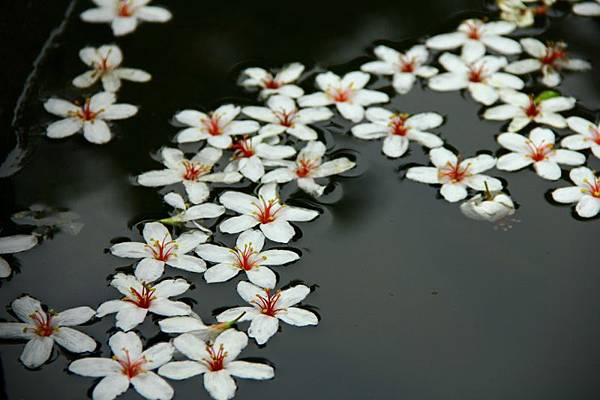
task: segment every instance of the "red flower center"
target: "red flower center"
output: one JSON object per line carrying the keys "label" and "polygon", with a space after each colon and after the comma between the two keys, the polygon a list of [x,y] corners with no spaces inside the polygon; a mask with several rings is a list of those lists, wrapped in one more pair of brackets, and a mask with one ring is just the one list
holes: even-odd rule
{"label": "red flower center", "polygon": [[549,46],[544,56],[540,58],[541,62],[546,65],[553,65],[556,61],[567,58],[567,54],[565,50],[565,45],[560,43],[553,45]]}
{"label": "red flower center", "polygon": [[118,4],[117,12],[118,16],[123,17],[131,17],[133,14],[133,10],[130,6],[128,0],[120,0]]}
{"label": "red flower center", "polygon": [[401,114],[396,116],[392,117],[390,124],[392,129],[392,134],[402,136],[406,136],[408,132],[408,128],[404,125],[409,116],[409,114]]}
{"label": "red flower center", "polygon": [[131,297],[124,297],[123,301],[129,302],[141,308],[148,309],[155,298],[154,296],[155,290],[153,287],[144,285],[141,293],[134,288],[130,287]]}
{"label": "red flower center", "polygon": [[532,142],[528,139],[527,144],[530,149],[529,157],[536,162],[542,161],[548,158],[548,157],[553,151],[553,144],[548,143],[548,144],[541,143],[538,147]]}
{"label": "red flower center", "polygon": [[177,243],[173,240],[166,240],[169,238],[166,236],[161,240],[163,241],[155,240],[150,248],[152,252],[155,259],[162,261],[167,261],[169,258],[175,251],[177,247]]}
{"label": "red flower center", "polygon": [[91,100],[90,98],[86,98],[84,105],[76,112],[73,112],[74,116],[75,116],[85,121],[94,121],[98,115],[104,111],[105,110],[100,110],[95,112],[91,110],[90,106]]}
{"label": "red flower center", "polygon": [[484,81],[485,77],[484,66],[480,66],[482,67],[476,68],[472,67],[469,71],[469,73],[468,78],[470,82],[479,83]]}
{"label": "red flower center", "polygon": [[219,119],[220,117],[216,115],[212,115],[209,119],[205,119],[203,122],[208,133],[212,136],[217,136],[222,135],[223,131],[220,125]]}
{"label": "red flower center", "polygon": [[469,38],[470,39],[475,40],[479,40],[481,36],[480,28],[475,24],[471,23],[467,23],[467,34]]}
{"label": "red flower center", "polygon": [[411,73],[415,71],[416,69],[416,60],[413,58],[402,58],[401,63],[400,71],[406,73]]}
{"label": "red flower center", "polygon": [[256,299],[254,302],[260,309],[261,313],[267,315],[274,317],[278,311],[277,307],[277,303],[280,299],[281,293],[279,290],[274,293],[272,293],[270,289],[264,289],[265,295],[264,297],[259,294],[256,295]]}
{"label": "red flower center", "polygon": [[210,371],[218,371],[224,369],[224,359],[227,355],[227,353],[224,349],[222,343],[217,351],[211,346],[206,345],[206,349],[209,354],[210,358],[205,360]]}
{"label": "red flower center", "polygon": [[592,139],[596,144],[600,145],[600,130],[597,128],[592,128],[591,130],[592,135]]}
{"label": "red flower center", "polygon": [[207,165],[201,164],[196,164],[191,162],[185,159],[183,162],[185,168],[185,172],[183,176],[184,180],[196,181],[200,176],[204,175],[210,171],[211,167]]}
{"label": "red flower center", "polygon": [[353,91],[351,88],[337,88],[329,92],[331,98],[336,102],[348,102],[351,98]]}
{"label": "red flower center", "polygon": [[239,268],[248,271],[258,265],[257,261],[256,253],[253,248],[251,244],[245,244],[243,250],[236,248],[234,252],[234,255],[236,259],[236,263]]}
{"label": "red flower center", "polygon": [[294,121],[296,114],[296,110],[292,110],[294,111],[284,112],[276,112],[275,114],[279,121],[279,124],[286,127],[293,127],[294,125]]}
{"label": "red flower center", "polygon": [[261,224],[266,224],[275,221],[276,215],[282,208],[282,207],[275,208],[275,206],[279,205],[279,199],[270,199],[266,202],[263,197],[260,197],[260,204],[253,204],[257,209],[255,215]]}
{"label": "red flower center", "polygon": [[526,116],[532,119],[539,115],[540,111],[540,108],[533,97],[534,96],[530,96],[530,101],[528,106],[524,108],[524,113],[525,111]]}
{"label": "red flower center", "polygon": [[446,180],[455,183],[461,182],[462,180],[471,175],[469,171],[470,164],[464,165],[464,167],[460,161],[454,164],[450,162],[447,162],[446,166],[441,168],[438,173],[438,177],[442,180]]}
{"label": "red flower center", "polygon": [[270,75],[268,75],[263,81],[263,87],[266,89],[277,89],[281,87],[282,86],[280,82],[279,82]]}
{"label": "red flower center", "polygon": [[314,161],[315,160],[300,159],[297,163],[296,175],[299,177],[306,177],[310,175],[312,171],[314,171],[318,166],[318,162]]}
{"label": "red flower center", "polygon": [[138,375],[142,372],[144,372],[143,365],[148,361],[143,357],[141,357],[135,361],[131,360],[130,355],[128,350],[124,350],[126,357],[125,359],[121,359],[116,356],[112,357],[121,365],[121,372],[125,375],[130,379],[131,379]]}
{"label": "red flower center", "polygon": [[232,144],[231,148],[233,151],[233,159],[247,158],[251,157],[255,155],[255,151],[253,147],[250,139],[240,139]]}
{"label": "red flower center", "polygon": [[57,328],[53,327],[52,322],[52,315],[39,311],[37,311],[29,316],[34,321],[35,325],[35,333],[39,336],[47,337],[53,334]]}

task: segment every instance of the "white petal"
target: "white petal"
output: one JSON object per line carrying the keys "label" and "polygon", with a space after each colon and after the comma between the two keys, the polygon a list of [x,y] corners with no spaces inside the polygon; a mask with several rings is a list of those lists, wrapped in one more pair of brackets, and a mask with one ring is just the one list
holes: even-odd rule
{"label": "white petal", "polygon": [[206,263],[202,259],[188,255],[181,255],[176,258],[169,259],[166,263],[170,266],[176,268],[191,272],[200,273],[206,271]]}
{"label": "white petal", "polygon": [[129,381],[123,374],[119,373],[120,374],[112,374],[105,377],[97,384],[93,391],[92,396],[93,400],[113,400],[121,394],[127,391],[129,387]]}
{"label": "white petal", "polygon": [[246,361],[232,361],[227,365],[227,369],[231,375],[242,378],[249,379],[264,380],[273,378],[274,374],[274,371],[272,367],[264,364],[248,362]]}
{"label": "white petal", "polygon": [[82,129],[83,125],[80,119],[74,118],[68,118],[61,120],[57,121],[49,125],[47,129],[46,134],[49,138],[58,139],[70,136],[76,133]]}
{"label": "white petal", "polygon": [[516,115],[520,114],[521,110],[517,107],[509,104],[505,104],[489,108],[484,112],[483,117],[489,120],[506,120],[514,118]]}
{"label": "white petal", "polygon": [[522,60],[516,61],[508,65],[505,69],[507,72],[515,74],[525,74],[533,72],[541,69],[542,65],[539,60],[535,59],[526,59]]}
{"label": "white petal", "polygon": [[89,321],[95,314],[95,312],[92,308],[85,306],[81,307],[78,307],[65,310],[55,315],[53,319],[54,323],[61,326],[74,326],[82,324]]}
{"label": "white petal", "polygon": [[54,340],[50,337],[35,336],[30,340],[28,341],[20,357],[21,362],[28,368],[37,368],[46,362],[50,356],[53,348]]}
{"label": "white petal", "polygon": [[523,168],[533,163],[533,160],[525,155],[520,153],[509,153],[500,157],[497,162],[497,168],[500,170],[511,171],[515,171]]}
{"label": "white petal", "polygon": [[53,337],[58,344],[63,347],[72,352],[77,353],[90,352],[96,349],[97,345],[94,339],[93,339],[87,335],[68,327],[61,327],[57,332],[53,334]]}
{"label": "white petal", "polygon": [[259,224],[259,221],[255,217],[248,215],[242,215],[240,216],[232,217],[222,222],[219,226],[220,230],[225,233],[238,233],[244,231],[253,227]]}
{"label": "white petal", "polygon": [[443,73],[435,76],[430,79],[428,83],[429,87],[434,90],[441,91],[450,91],[463,89],[469,86],[469,82],[466,75],[454,73]]}
{"label": "white petal", "polygon": [[232,191],[227,191],[220,196],[219,201],[222,204],[227,208],[241,214],[249,214],[256,211],[256,207],[255,205],[259,203],[258,199],[256,197],[248,195],[244,193]]}
{"label": "white petal", "polygon": [[481,41],[488,47],[500,53],[512,55],[513,54],[518,54],[522,52],[521,46],[518,42],[512,39],[507,38],[495,35],[483,35]]}
{"label": "white petal", "polygon": [[315,178],[326,177],[342,173],[350,169],[354,168],[356,164],[345,157],[341,157],[324,163],[320,165],[312,175]]}
{"label": "white petal", "polygon": [[295,307],[290,307],[288,309],[278,313],[277,317],[288,324],[296,326],[301,326],[318,325],[318,319],[316,315],[310,311]]}
{"label": "white petal", "polygon": [[219,371],[210,371],[204,374],[204,385],[206,389],[214,400],[227,400],[231,399],[235,396],[236,386],[234,381],[226,370],[221,370]]}
{"label": "white petal", "polygon": [[210,268],[204,273],[204,277],[208,284],[209,283],[224,282],[236,276],[241,270],[230,263],[220,263]]}
{"label": "white petal", "polygon": [[120,364],[115,360],[107,358],[99,358],[93,357],[91,358],[86,358],[75,360],[69,365],[68,370],[79,375],[89,377],[102,377],[114,374],[119,374],[121,370]]}
{"label": "white petal", "polygon": [[137,11],[136,16],[142,20],[153,22],[165,22],[169,21],[172,17],[171,13],[167,10],[161,7],[147,6],[142,6]]}
{"label": "white petal", "polygon": [[475,83],[471,82],[468,86],[471,94],[474,99],[480,103],[484,104],[489,106],[497,101],[499,96],[494,88],[486,84],[480,83]]}
{"label": "white petal", "polygon": [[581,165],[585,163],[585,156],[582,154],[574,151],[561,149],[557,149],[554,153],[552,160],[557,163],[562,164],[573,166]]}
{"label": "white petal", "polygon": [[426,41],[427,48],[428,47],[439,50],[447,50],[456,48],[463,45],[467,41],[467,36],[462,32],[453,32],[451,33],[444,34],[433,36]]}
{"label": "white petal", "polygon": [[131,379],[131,383],[139,394],[148,399],[165,400],[170,400],[174,394],[173,388],[162,378],[157,375],[154,372],[148,371],[138,375]]}
{"label": "white petal", "polygon": [[600,211],[600,199],[587,195],[580,200],[576,206],[576,211],[578,215],[584,218],[591,218],[597,215]]}
{"label": "white petal", "polygon": [[552,161],[546,160],[542,160],[544,161],[535,162],[534,165],[536,171],[539,176],[545,179],[552,180],[558,180],[561,176],[561,170],[557,163]]}
{"label": "white petal", "polygon": [[383,151],[385,155],[392,158],[396,158],[400,157],[405,153],[408,148],[409,141],[406,137],[395,135],[389,135],[384,139],[383,146]]}
{"label": "white petal", "polygon": [[11,235],[13,236],[0,237],[0,254],[11,254],[20,252],[28,250],[32,248],[37,245],[38,241],[37,236],[33,235]]}
{"label": "white petal", "polygon": [[437,168],[427,167],[411,167],[407,172],[406,177],[412,180],[429,184],[439,184],[438,172]]}
{"label": "white petal", "polygon": [[111,133],[109,127],[103,120],[97,119],[92,122],[85,122],[83,126],[83,130],[84,136],[89,142],[97,144],[104,144],[110,141],[111,137]]}
{"label": "white petal", "polygon": [[114,71],[115,75],[122,79],[137,82],[146,82],[151,79],[151,75],[148,73],[142,70],[130,68],[119,68]]}
{"label": "white petal", "polygon": [[464,184],[456,183],[446,183],[442,185],[440,192],[445,199],[450,202],[456,202],[461,200],[467,197],[467,191]]}
{"label": "white petal", "polygon": [[277,318],[261,314],[253,319],[248,330],[248,335],[252,338],[254,338],[259,345],[266,343],[270,337],[272,337],[277,331],[279,327],[278,319]]}
{"label": "white petal", "polygon": [[50,113],[62,117],[68,117],[71,113],[76,113],[81,109],[76,105],[64,100],[55,98],[51,98],[44,103],[44,108]]}
{"label": "white petal", "polygon": [[115,36],[122,36],[130,33],[134,31],[137,27],[138,22],[136,17],[118,17],[113,19],[111,24],[113,32]]}
{"label": "white petal", "polygon": [[137,113],[138,109],[137,107],[129,104],[115,104],[106,108],[106,109],[101,115],[103,119],[110,120],[117,120],[129,118]]}
{"label": "white petal", "polygon": [[205,373],[207,370],[206,366],[198,362],[186,360],[187,361],[176,361],[168,363],[162,366],[158,371],[159,374],[173,380],[181,380],[185,379]]}
{"label": "white petal", "polygon": [[575,186],[570,187],[560,188],[553,191],[552,194],[553,199],[558,202],[568,204],[578,202],[582,198],[584,194],[581,189],[582,188]]}
{"label": "white petal", "polygon": [[404,73],[400,72],[394,74],[393,81],[393,86],[397,93],[401,94],[405,94],[409,92],[413,87],[416,80],[415,75],[410,73]]}
{"label": "white petal", "polygon": [[203,182],[199,182],[183,181],[185,189],[190,201],[194,204],[199,204],[203,202],[207,199],[210,194],[210,190],[208,186]]}

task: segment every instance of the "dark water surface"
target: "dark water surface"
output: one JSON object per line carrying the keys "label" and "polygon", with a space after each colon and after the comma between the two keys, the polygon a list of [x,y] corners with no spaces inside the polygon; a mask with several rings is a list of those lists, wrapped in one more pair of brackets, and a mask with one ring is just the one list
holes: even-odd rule
{"label": "dark water surface", "polygon": [[[600,398],[600,265],[598,257],[598,220],[582,222],[572,217],[570,209],[548,203],[545,192],[569,183],[544,181],[528,169],[514,174],[493,170],[491,174],[508,180],[508,190],[520,205],[513,228],[506,232],[465,218],[456,206],[437,198],[435,188],[402,179],[407,163],[427,164],[426,152],[414,145],[407,157],[390,161],[381,154],[381,143],[360,141],[345,134],[325,133],[328,147],[357,157],[358,169],[335,181],[335,189],[318,204],[301,194],[293,194],[296,203],[320,208],[324,213],[314,222],[301,224],[302,235],[289,245],[302,251],[301,261],[278,270],[281,285],[297,279],[318,286],[305,303],[317,307],[322,318],[317,328],[285,327],[261,349],[253,341],[241,356],[266,358],[276,366],[276,379],[265,382],[238,380],[238,399],[288,399],[531,400],[596,399]],[[59,234],[30,251],[17,255],[21,271],[0,285],[0,304],[7,305],[25,291],[58,310],[81,305],[95,306],[118,295],[106,279],[118,267],[128,267],[128,260],[111,256],[104,251],[116,237],[140,238],[134,225],[145,218],[165,215],[168,210],[155,190],[131,185],[131,176],[160,166],[149,155],[170,142],[177,130],[169,122],[176,111],[185,108],[211,109],[226,100],[247,103],[253,99],[236,86],[237,73],[245,66],[277,66],[294,60],[343,73],[365,61],[374,42],[385,40],[404,43],[418,37],[452,29],[458,10],[482,11],[480,1],[457,0],[405,2],[371,1],[359,5],[344,1],[262,2],[209,2],[173,0],[166,4],[175,16],[169,24],[144,24],[132,35],[114,40],[108,26],[84,24],[76,16],[90,4],[80,1],[63,34],[56,41],[39,72],[21,119],[32,153],[22,170],[2,184],[1,222],[37,201],[78,212],[85,226],[78,236]],[[125,66],[147,70],[155,77],[148,85],[125,82],[118,99],[141,106],[138,116],[114,124],[115,139],[106,146],[90,145],[80,135],[54,142],[41,136],[52,117],[43,111],[42,100],[52,95],[74,99],[81,94],[69,82],[86,68],[76,55],[81,47],[116,42],[125,54]],[[439,111],[447,120],[437,132],[452,146],[469,156],[480,150],[498,151],[495,136],[504,124],[480,120],[478,104],[456,92],[442,93],[415,88],[410,94],[393,98],[393,107],[406,112]],[[94,380],[65,373],[70,356],[63,354],[37,371],[26,370],[18,361],[23,344],[4,344],[0,348],[6,399],[83,399]],[[567,75],[559,90],[580,100],[580,110],[592,120],[600,100],[600,83],[598,79],[600,27],[599,21],[571,16],[554,20],[547,38],[566,40],[575,54],[591,60],[595,68],[590,72]],[[195,301],[194,310],[209,322],[213,309],[243,304],[235,290],[237,280],[208,286],[200,276],[167,269],[168,276],[181,275],[196,285],[184,295]],[[172,382],[178,399],[208,398],[200,378]],[[81,329],[102,343],[102,356],[110,356],[106,342],[115,316],[110,316]],[[145,339],[157,340],[158,326],[149,317],[140,329]],[[230,243],[232,238],[217,234],[215,240]],[[600,169],[597,158],[586,163],[593,169]],[[122,399],[140,398],[132,389]],[[312,88],[312,75],[302,86]],[[0,317],[13,320],[6,310]]]}

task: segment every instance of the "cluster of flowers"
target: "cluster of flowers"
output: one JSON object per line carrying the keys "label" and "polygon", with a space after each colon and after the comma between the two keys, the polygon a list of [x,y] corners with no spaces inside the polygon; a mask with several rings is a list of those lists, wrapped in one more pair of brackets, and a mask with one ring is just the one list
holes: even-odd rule
{"label": "cluster of flowers", "polygon": [[[551,14],[555,5],[560,1],[557,0],[496,0],[496,4],[500,11],[500,18],[506,21],[512,22],[521,27],[528,27],[534,25],[536,18],[546,16]],[[600,16],[600,0],[587,1],[571,0],[563,0],[562,3],[574,3],[571,10],[576,14],[584,16]]]}

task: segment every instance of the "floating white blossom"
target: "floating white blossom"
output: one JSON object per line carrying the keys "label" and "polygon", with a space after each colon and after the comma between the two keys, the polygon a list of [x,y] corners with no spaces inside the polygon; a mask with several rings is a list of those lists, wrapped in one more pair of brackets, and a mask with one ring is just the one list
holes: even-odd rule
{"label": "floating white blossom", "polygon": [[275,74],[262,68],[255,67],[245,69],[242,73],[243,78],[241,85],[247,88],[261,88],[260,97],[264,99],[269,96],[278,94],[293,98],[297,98],[303,95],[304,91],[298,86],[293,83],[298,80],[305,68],[301,63],[293,63],[285,66]]}
{"label": "floating white blossom", "polygon": [[[0,254],[12,254],[28,250],[34,247],[38,244],[38,237],[34,235],[11,235],[13,236],[0,237]],[[0,278],[5,278],[11,275],[12,270],[8,262],[2,257],[0,257]]]}
{"label": "floating white blossom", "polygon": [[586,167],[579,167],[571,170],[569,174],[571,180],[576,186],[561,188],[557,189],[552,192],[553,199],[558,202],[568,204],[576,203],[575,211],[581,218],[591,218],[596,216],[600,211],[600,177],[596,177],[593,171]]}

